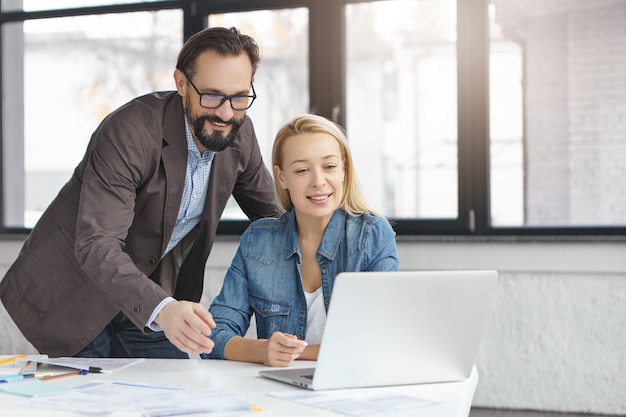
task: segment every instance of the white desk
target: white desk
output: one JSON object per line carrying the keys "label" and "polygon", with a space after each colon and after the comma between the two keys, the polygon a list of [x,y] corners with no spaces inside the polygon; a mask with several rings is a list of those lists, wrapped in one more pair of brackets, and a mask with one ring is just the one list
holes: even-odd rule
{"label": "white desk", "polygon": [[[261,365],[219,360],[203,360],[197,359],[181,360],[149,359],[112,374],[92,374],[54,380],[55,384],[67,386],[77,386],[93,380],[103,380],[133,383],[166,384],[186,384],[190,387],[221,388],[227,391],[237,393],[264,408],[265,413],[258,413],[259,417],[302,417],[306,416],[323,417],[342,416],[330,411],[268,396],[266,392],[303,389],[259,377],[258,370],[266,368]],[[462,382],[374,388],[386,392],[401,393],[442,402],[442,404],[427,408],[410,410],[406,413],[393,412],[393,416],[463,417],[468,416],[478,377],[475,367],[470,378]],[[80,414],[68,412],[19,407],[14,404],[25,397],[0,392],[0,417],[75,417]],[[136,410],[122,413],[106,414],[112,417],[138,417],[142,414]],[[294,367],[308,367],[315,363],[297,360]],[[40,365],[40,370],[44,370],[46,365]],[[92,417],[98,414],[84,414]],[[380,417],[381,413],[374,416]]]}

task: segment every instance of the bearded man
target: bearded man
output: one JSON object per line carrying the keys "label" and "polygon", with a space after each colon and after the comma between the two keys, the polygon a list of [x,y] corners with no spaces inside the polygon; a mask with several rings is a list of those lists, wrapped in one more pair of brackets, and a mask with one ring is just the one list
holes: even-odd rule
{"label": "bearded man", "polygon": [[246,113],[256,97],[253,85],[255,72],[260,59],[256,41],[233,28],[208,28],[191,36],[180,51],[174,75],[177,91],[157,92],[136,98],[108,115],[93,133],[82,161],[28,236],[18,257],[0,283],[0,299],[18,327],[39,352],[50,356],[187,358],[189,354],[209,353],[214,345],[209,336],[215,324],[208,310],[198,303],[202,295],[205,264],[214,241],[217,224],[231,194],[250,220],[279,216],[282,211],[276,200],[271,176],[263,162],[252,123]]}

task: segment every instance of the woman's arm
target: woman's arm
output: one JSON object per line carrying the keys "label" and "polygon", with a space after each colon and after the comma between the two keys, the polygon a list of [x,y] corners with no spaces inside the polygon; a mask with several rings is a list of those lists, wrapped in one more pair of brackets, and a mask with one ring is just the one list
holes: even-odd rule
{"label": "woman's arm", "polygon": [[370,259],[366,270],[371,271],[395,271],[399,270],[399,260],[397,252],[397,247],[395,237],[395,233],[386,219],[379,217],[373,225],[368,242]]}
{"label": "woman's arm", "polygon": [[320,347],[319,343],[315,345],[311,345],[306,347],[297,359],[300,360],[311,360],[316,361],[318,357]]}
{"label": "woman's arm", "polygon": [[229,360],[243,361],[248,362],[261,363],[268,366],[283,367],[289,366],[295,359],[299,359],[302,354],[306,351],[307,345],[305,341],[297,339],[296,336],[280,332],[274,332],[269,339],[251,339],[240,337],[234,337],[229,340],[224,349],[224,357]]}
{"label": "woman's arm", "polygon": [[209,355],[200,355],[204,358],[215,359],[225,359],[225,346],[229,343],[232,338],[243,337],[246,333],[250,325],[250,319],[252,315],[249,304],[248,295],[248,282],[244,267],[243,258],[240,245],[237,251],[229,269],[226,274],[221,290],[217,297],[213,300],[209,310],[217,326],[211,332],[211,339],[214,341],[215,345],[212,351]]}

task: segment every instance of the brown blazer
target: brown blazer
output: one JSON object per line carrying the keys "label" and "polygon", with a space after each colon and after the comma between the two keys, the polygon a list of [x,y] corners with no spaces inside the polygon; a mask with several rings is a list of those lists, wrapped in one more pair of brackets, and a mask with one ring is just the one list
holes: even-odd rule
{"label": "brown blazer", "polygon": [[[133,100],[105,118],[92,136],[84,158],[31,232],[16,260],[0,283],[0,299],[23,334],[41,352],[54,357],[74,355],[86,345],[121,311],[142,330],[153,310],[168,294],[149,277],[155,270],[171,236],[182,198],[187,159],[184,118],[181,98],[176,92],[152,93]],[[205,264],[212,246],[218,222],[231,193],[251,220],[279,215],[281,211],[276,201],[271,176],[263,162],[251,121],[247,117],[233,146],[216,154],[213,162],[204,215],[196,242],[182,265],[174,296],[178,299],[199,301],[202,294]]]}

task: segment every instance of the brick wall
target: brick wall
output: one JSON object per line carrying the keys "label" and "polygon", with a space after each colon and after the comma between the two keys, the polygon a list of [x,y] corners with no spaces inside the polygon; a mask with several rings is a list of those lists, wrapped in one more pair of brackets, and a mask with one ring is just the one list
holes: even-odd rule
{"label": "brick wall", "polygon": [[[526,224],[534,226],[569,225],[623,225],[626,217],[626,1],[600,1],[556,0],[548,2],[506,0],[496,3],[506,20],[501,23],[521,35],[524,53],[525,111],[525,172]],[[514,18],[508,8],[514,8]]]}

